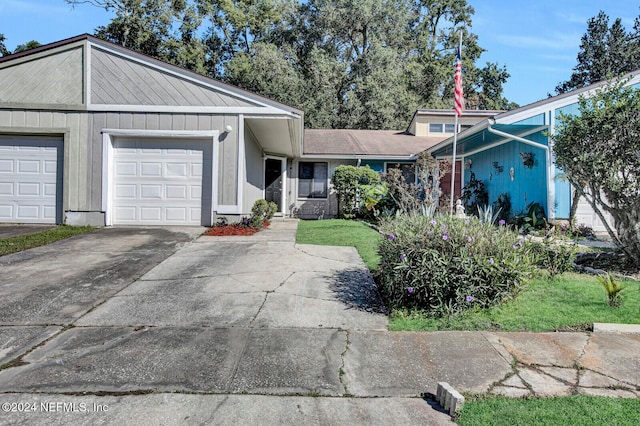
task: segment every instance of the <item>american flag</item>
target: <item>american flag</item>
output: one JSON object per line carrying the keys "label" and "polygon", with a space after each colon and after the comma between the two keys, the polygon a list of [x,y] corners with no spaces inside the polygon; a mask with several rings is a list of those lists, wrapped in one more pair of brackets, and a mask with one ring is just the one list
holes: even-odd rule
{"label": "american flag", "polygon": [[457,56],[456,61],[454,79],[455,101],[455,112],[457,116],[461,116],[464,109],[464,99],[462,81],[462,72],[461,53],[459,48],[457,52]]}

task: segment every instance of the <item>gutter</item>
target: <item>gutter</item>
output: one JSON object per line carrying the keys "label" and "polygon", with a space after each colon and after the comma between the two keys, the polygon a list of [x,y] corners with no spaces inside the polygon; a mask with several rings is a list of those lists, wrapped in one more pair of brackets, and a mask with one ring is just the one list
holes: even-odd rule
{"label": "gutter", "polygon": [[550,182],[550,178],[552,171],[553,164],[552,164],[549,146],[538,143],[527,139],[494,129],[492,127],[495,123],[495,119],[492,118],[488,120],[488,127],[486,128],[489,132],[505,138],[510,139],[538,148],[545,150],[546,160],[546,179],[548,187],[547,188],[547,201],[548,219],[555,219],[555,211],[551,210],[555,203],[555,190],[551,188]]}

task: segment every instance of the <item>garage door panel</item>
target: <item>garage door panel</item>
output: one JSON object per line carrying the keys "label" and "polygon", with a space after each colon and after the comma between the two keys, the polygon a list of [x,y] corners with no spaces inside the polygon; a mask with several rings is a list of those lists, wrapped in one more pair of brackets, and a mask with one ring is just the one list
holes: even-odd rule
{"label": "garage door panel", "polygon": [[60,223],[62,219],[62,182],[63,142],[61,137],[32,136],[18,135],[1,135],[0,143],[0,221],[15,223]]}
{"label": "garage door panel", "polygon": [[[144,139],[137,140],[119,138],[114,143],[115,190],[113,200],[114,224],[136,224],[159,225],[165,224],[202,225],[210,219],[203,217],[203,212],[210,211],[210,202],[204,208],[202,202],[203,183],[202,179],[203,161],[209,158],[207,167],[211,167],[212,150],[211,141]],[[203,190],[212,191],[210,182]]]}

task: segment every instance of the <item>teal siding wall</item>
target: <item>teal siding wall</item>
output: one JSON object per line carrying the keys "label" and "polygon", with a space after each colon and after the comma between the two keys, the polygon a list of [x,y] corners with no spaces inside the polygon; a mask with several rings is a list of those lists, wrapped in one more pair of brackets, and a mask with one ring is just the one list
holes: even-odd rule
{"label": "teal siding wall", "polygon": [[[538,202],[543,206],[548,216],[546,173],[546,155],[544,150],[519,142],[513,141],[468,157],[464,160],[471,159],[472,163],[471,169],[465,169],[464,174],[465,185],[469,180],[471,172],[475,173],[476,178],[483,181],[488,192],[490,204],[494,202],[501,193],[510,193],[512,208],[512,214],[517,214],[524,210],[529,203]],[[522,152],[533,152],[535,156],[535,165],[531,168],[525,167],[519,155]],[[535,141],[542,142],[542,138],[546,139],[541,133],[534,136],[528,136],[527,139],[541,139]],[[511,180],[509,171],[512,166],[514,170],[514,181]],[[501,172],[494,167],[494,162],[503,167]]]}
{"label": "teal siding wall", "polygon": [[559,178],[558,176],[563,174],[560,169],[556,169],[556,176],[554,180],[555,190],[555,215],[556,219],[567,219],[569,218],[571,203],[571,187],[569,183],[566,179]]}
{"label": "teal siding wall", "polygon": [[546,114],[542,113],[535,116],[513,123],[513,124],[526,125],[545,125],[545,115]]}

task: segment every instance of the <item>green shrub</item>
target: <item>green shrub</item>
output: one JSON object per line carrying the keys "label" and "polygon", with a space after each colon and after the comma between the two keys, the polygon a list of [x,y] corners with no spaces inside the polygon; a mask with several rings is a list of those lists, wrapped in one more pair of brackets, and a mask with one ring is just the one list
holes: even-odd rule
{"label": "green shrub", "polygon": [[372,185],[375,186],[381,183],[381,179],[379,174],[367,165],[363,167],[358,167],[346,165],[341,165],[336,168],[332,180],[332,184],[337,196],[339,204],[339,216],[346,218],[353,218],[357,216],[360,210],[360,193],[363,187]]}
{"label": "green shrub", "polygon": [[620,307],[622,303],[622,296],[621,292],[625,287],[619,283],[612,277],[610,273],[607,273],[603,275],[598,275],[596,278],[602,285],[607,295],[609,305],[614,308]]}
{"label": "green shrub", "polygon": [[277,205],[273,202],[267,202],[264,198],[256,201],[252,207],[251,211],[251,215],[248,220],[248,224],[255,227],[259,228],[263,227],[264,222],[268,221],[272,219],[277,210]]}
{"label": "green shrub", "polygon": [[578,249],[576,243],[570,239],[563,236],[562,231],[555,228],[546,232],[544,239],[540,242],[534,242],[533,245],[535,256],[535,261],[537,266],[547,270],[550,278],[563,273],[574,269],[573,264]]}
{"label": "green shrub", "polygon": [[429,315],[438,316],[454,314],[468,308],[487,307],[514,297],[521,288],[524,279],[530,276],[533,268],[530,243],[518,239],[518,235],[504,226],[496,227],[480,222],[477,218],[462,219],[445,215],[436,215],[433,219],[419,215],[406,215],[382,222],[381,227],[386,236],[382,241],[379,250],[381,262],[376,274],[378,285],[388,307],[393,309],[406,308],[422,309]]}

